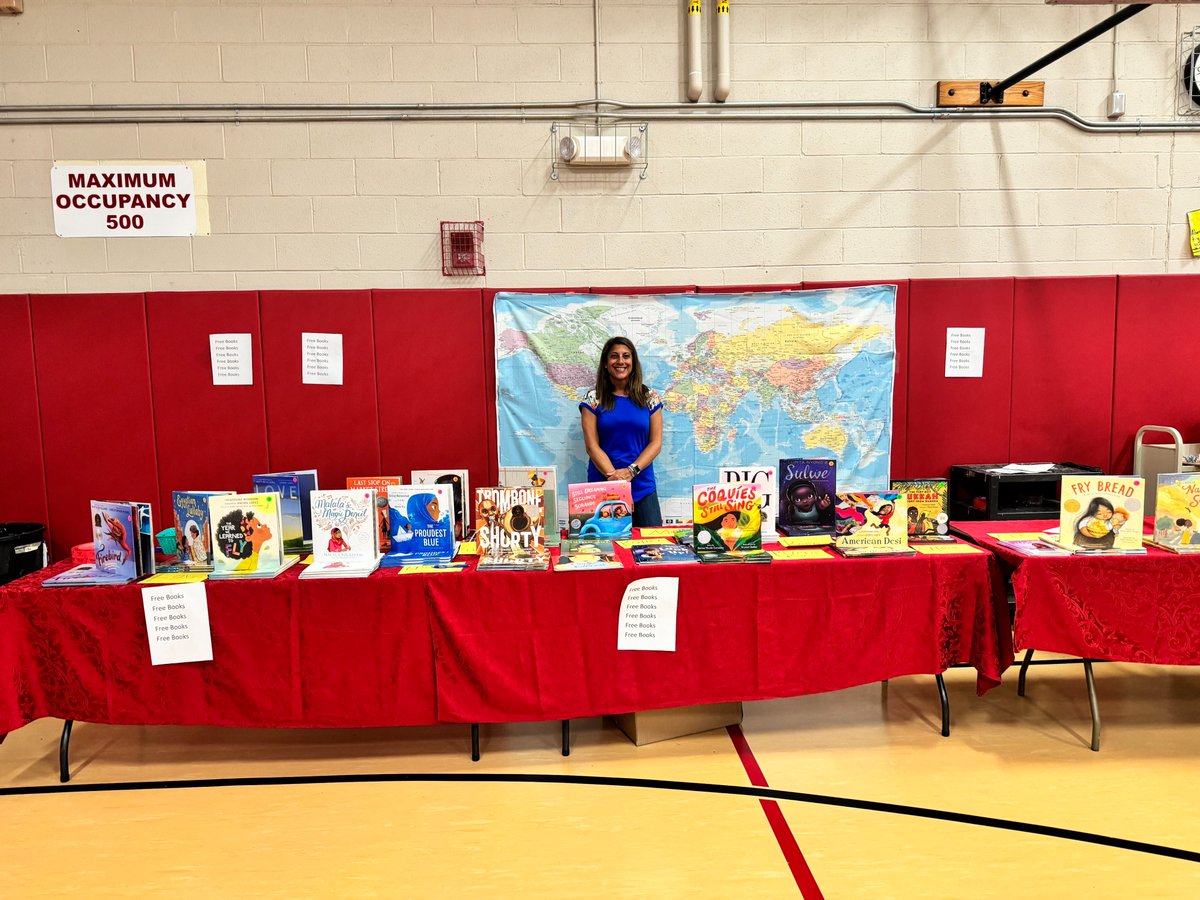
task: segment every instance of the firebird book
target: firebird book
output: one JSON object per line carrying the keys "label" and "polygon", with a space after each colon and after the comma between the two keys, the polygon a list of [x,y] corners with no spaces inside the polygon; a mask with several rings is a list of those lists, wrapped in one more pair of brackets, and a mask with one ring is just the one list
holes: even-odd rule
{"label": "firebird book", "polygon": [[821,534],[833,535],[834,529],[834,495],[836,491],[836,461],[832,459],[815,459],[795,458],[780,460],[778,470],[779,492],[777,506],[777,529],[779,533],[790,536]]}
{"label": "firebird book", "polygon": [[285,556],[283,551],[281,501],[277,492],[223,495],[209,498],[214,556],[213,578],[271,578],[298,561],[299,556]]}
{"label": "firebird book", "polygon": [[546,546],[559,546],[561,535],[557,498],[557,474],[556,467],[500,466],[499,477],[500,487],[542,487],[546,513]]}
{"label": "firebird book", "polygon": [[388,493],[390,551],[382,559],[381,566],[390,568],[420,565],[449,564],[456,555],[459,543],[456,539],[456,526],[453,485],[444,483],[400,485],[390,487]]}
{"label": "firebird book", "polygon": [[378,522],[376,512],[376,492],[371,489],[348,489],[344,490],[313,491],[311,495],[312,520],[312,532],[314,536],[313,561],[301,574],[300,578],[345,577],[366,577],[379,566],[378,539]]}
{"label": "firebird book", "polygon": [[541,488],[529,487],[518,488],[486,487],[475,491],[475,520],[480,557],[476,570],[545,570],[549,567],[550,554],[545,545],[545,515],[544,496]]}
{"label": "firebird book", "polygon": [[257,475],[253,476],[253,491],[257,493],[274,492],[280,494],[281,512],[283,519],[282,550],[288,554],[312,553],[313,539],[311,528],[311,515],[310,494],[318,487],[316,469],[310,469]]}
{"label": "firebird book", "polygon": [[776,468],[772,466],[723,466],[718,469],[718,483],[735,483],[754,482],[760,485],[762,524],[762,532],[773,536],[776,532]]}
{"label": "firebird book", "polygon": [[96,569],[102,574],[130,581],[153,572],[144,570],[139,549],[140,526],[138,511],[134,503],[123,501],[91,501],[91,513]]}
{"label": "firebird book", "polygon": [[1094,475],[1090,476],[1062,476],[1061,483],[1059,528],[1054,532],[1043,533],[1041,538],[1078,554],[1142,554],[1146,552],[1142,544],[1142,526],[1144,491],[1144,481],[1141,477]]}
{"label": "firebird book", "polygon": [[835,532],[834,549],[844,556],[851,557],[911,555],[915,553],[908,545],[905,517],[899,510],[905,505],[905,495],[897,492],[877,492],[873,493],[839,493],[835,495]]}
{"label": "firebird book", "polygon": [[633,503],[630,483],[625,481],[604,481],[573,484],[568,485],[568,538],[621,540],[632,537],[632,523]]}
{"label": "firebird book", "polygon": [[469,508],[471,500],[469,485],[469,474],[467,469],[451,470],[412,470],[411,479],[414,484],[430,484],[447,485],[452,489],[453,497],[452,503],[455,526],[455,540],[462,541],[468,539],[471,517]]}
{"label": "firebird book", "polygon": [[376,490],[376,506],[379,536],[378,540],[380,553],[387,553],[389,549],[389,531],[387,493],[389,487],[393,485],[400,485],[404,482],[402,476],[371,476],[367,477],[347,477],[346,482],[346,489]]}
{"label": "firebird book", "polygon": [[760,484],[753,482],[735,484],[706,484],[693,486],[693,547],[702,562],[770,562],[770,555],[762,553]]}
{"label": "firebird book", "polygon": [[1200,553],[1200,473],[1166,473],[1157,476],[1153,545],[1180,554]]}
{"label": "firebird book", "polygon": [[230,491],[174,491],[172,497],[172,502],[178,561],[182,566],[199,570],[211,569],[213,562],[210,521],[209,498],[213,496],[234,493]]}
{"label": "firebird book", "polygon": [[954,538],[949,535],[948,484],[946,480],[922,479],[905,481],[892,481],[891,491],[904,493],[906,497],[905,509],[906,525],[909,543],[924,543],[953,542]]}

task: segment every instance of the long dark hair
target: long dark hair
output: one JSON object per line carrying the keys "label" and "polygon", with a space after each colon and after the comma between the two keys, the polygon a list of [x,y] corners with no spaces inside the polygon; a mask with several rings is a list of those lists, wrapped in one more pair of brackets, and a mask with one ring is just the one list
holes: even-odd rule
{"label": "long dark hair", "polygon": [[637,405],[644,408],[648,406],[650,398],[650,389],[643,384],[640,360],[635,346],[628,338],[621,336],[614,336],[607,341],[602,350],[597,371],[595,390],[597,401],[600,407],[607,411],[613,408],[615,401],[614,387],[606,367],[607,357],[614,346],[623,345],[630,350],[632,358],[632,370],[626,384],[626,396]]}

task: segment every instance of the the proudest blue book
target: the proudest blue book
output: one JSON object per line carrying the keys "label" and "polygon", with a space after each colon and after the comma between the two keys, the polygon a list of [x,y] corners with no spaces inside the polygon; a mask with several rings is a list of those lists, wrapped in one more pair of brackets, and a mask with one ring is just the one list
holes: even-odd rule
{"label": "the proudest blue book", "polygon": [[311,492],[317,489],[317,471],[313,469],[253,475],[253,492],[258,493],[278,493],[280,497],[280,510],[283,522],[283,553],[288,554],[311,553],[313,544],[311,525]]}
{"label": "the proudest blue book", "polygon": [[836,461],[832,459],[814,459],[794,458],[780,460],[778,470],[779,493],[777,511],[777,530],[784,535],[795,536],[822,533],[832,535],[834,530],[834,512],[836,488]]}
{"label": "the proudest blue book", "polygon": [[393,485],[388,489],[390,551],[382,558],[381,567],[399,567],[413,565],[432,565],[450,562],[457,553],[458,543],[455,538],[455,523],[453,486],[446,484]]}
{"label": "the proudest blue book", "polygon": [[185,566],[198,569],[211,568],[213,563],[210,522],[209,500],[211,496],[233,493],[229,491],[175,491],[172,495],[177,554],[179,563]]}

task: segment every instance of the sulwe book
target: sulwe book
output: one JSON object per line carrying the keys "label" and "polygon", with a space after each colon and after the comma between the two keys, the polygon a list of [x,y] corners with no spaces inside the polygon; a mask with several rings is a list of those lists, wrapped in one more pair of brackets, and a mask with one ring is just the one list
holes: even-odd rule
{"label": "sulwe book", "polygon": [[403,484],[403,478],[399,476],[366,476],[362,477],[347,477],[345,489],[372,490],[376,491],[376,507],[378,531],[378,545],[380,553],[387,553],[389,549],[389,518],[387,498],[387,491],[390,486]]}
{"label": "sulwe book", "polygon": [[388,490],[390,550],[381,560],[381,566],[391,568],[420,565],[445,565],[451,563],[458,550],[453,485],[445,483],[395,485]]}
{"label": "sulwe book", "polygon": [[735,483],[753,482],[760,485],[759,495],[761,499],[762,533],[773,536],[776,532],[776,467],[760,465],[758,466],[723,466],[718,468],[718,483]]}
{"label": "sulwe book", "polygon": [[275,492],[221,495],[209,498],[214,556],[213,579],[234,578],[241,579],[272,578],[298,561],[298,556],[285,556],[283,548],[283,521],[280,496]]}
{"label": "sulwe book", "polygon": [[349,489],[345,490],[316,490],[310,495],[312,515],[312,533],[314,537],[313,562],[300,573],[300,578],[365,577],[379,567],[378,538],[378,520],[376,510],[376,492],[372,489]]}
{"label": "sulwe book", "polygon": [[546,513],[546,545],[553,547],[559,545],[561,537],[561,528],[557,498],[557,467],[501,466],[499,470],[499,484],[504,487],[538,487],[542,489]]}
{"label": "sulwe book", "polygon": [[312,491],[317,489],[317,470],[311,469],[256,475],[252,476],[253,492],[258,493],[279,493],[283,523],[281,538],[283,552],[290,554],[312,553],[313,544],[310,496]]}
{"label": "sulwe book", "polygon": [[172,495],[172,504],[178,562],[182,567],[206,570],[212,568],[213,554],[211,539],[209,497],[234,493],[230,491],[175,491]]}
{"label": "sulwe book", "polygon": [[762,551],[760,485],[754,481],[734,484],[705,484],[693,486],[693,548],[701,562],[770,562],[770,556]]}
{"label": "sulwe book", "polygon": [[618,540],[632,537],[632,525],[633,503],[630,483],[625,481],[604,481],[570,484],[567,489],[568,509],[568,538],[584,538]]}
{"label": "sulwe book", "polygon": [[777,507],[777,532],[789,536],[820,534],[832,535],[834,531],[834,498],[836,490],[836,460],[824,458],[793,458],[779,460],[777,478],[779,487]]}
{"label": "sulwe book", "polygon": [[1144,507],[1144,479],[1139,477],[1100,475],[1077,476],[1063,475],[1061,484],[1059,527],[1043,533],[1042,539],[1078,554],[1144,554],[1142,535],[1142,511]]}
{"label": "sulwe book", "polygon": [[949,535],[948,492],[948,482],[943,479],[920,479],[891,482],[891,491],[905,494],[905,517],[909,544],[926,543],[953,542],[954,538]]}
{"label": "sulwe book", "polygon": [[1154,529],[1152,544],[1162,549],[1181,554],[1200,553],[1200,473],[1164,473],[1157,476]]}
{"label": "sulwe book", "polygon": [[848,492],[835,494],[835,527],[834,550],[847,557],[892,556],[912,555],[916,552],[909,547],[905,516],[900,510],[905,504],[905,496],[901,492],[880,492],[871,493]]}
{"label": "sulwe book", "polygon": [[613,542],[609,540],[574,540],[568,539],[561,542],[559,555],[554,562],[554,570],[576,571],[612,568],[622,568],[622,564],[616,557]]}
{"label": "sulwe book", "polygon": [[469,539],[469,532],[471,520],[470,510],[471,496],[469,486],[469,475],[466,469],[454,470],[412,470],[411,479],[414,484],[428,484],[444,485],[451,488],[453,496],[452,502],[455,527],[455,540],[462,541]]}
{"label": "sulwe book", "polygon": [[549,567],[550,554],[545,545],[545,509],[542,489],[533,487],[520,488],[486,487],[475,490],[475,521],[479,554],[478,570],[545,570]]}

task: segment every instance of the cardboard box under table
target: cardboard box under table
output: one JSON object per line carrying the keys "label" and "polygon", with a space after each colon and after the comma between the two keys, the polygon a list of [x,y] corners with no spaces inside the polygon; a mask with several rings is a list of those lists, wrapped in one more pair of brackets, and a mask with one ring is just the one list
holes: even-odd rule
{"label": "cardboard box under table", "polygon": [[742,705],[739,701],[682,707],[650,710],[617,715],[611,717],[620,730],[637,746],[662,741],[741,723],[743,715]]}

